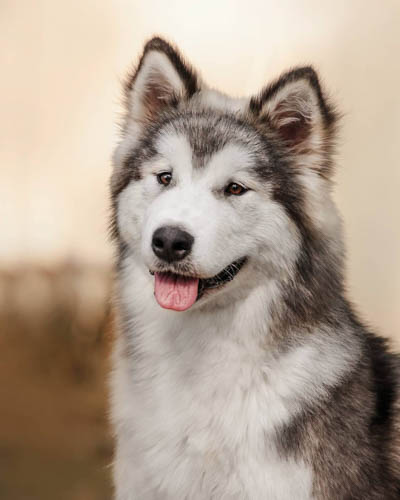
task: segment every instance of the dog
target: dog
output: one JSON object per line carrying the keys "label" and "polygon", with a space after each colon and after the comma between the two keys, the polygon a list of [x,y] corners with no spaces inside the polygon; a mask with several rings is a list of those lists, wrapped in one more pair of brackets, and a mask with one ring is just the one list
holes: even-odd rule
{"label": "dog", "polygon": [[146,44],[137,68],[129,74],[125,86],[125,110],[120,141],[114,153],[111,183],[112,216],[111,227],[116,249],[115,307],[117,336],[113,353],[111,385],[111,417],[116,439],[114,470],[116,500],[392,500],[400,498],[400,361],[384,340],[366,329],[346,298],[343,274],[344,252],[341,221],[331,197],[336,134],[339,115],[322,88],[315,70],[308,66],[290,70],[253,97],[235,99],[208,87],[175,47],[163,39],[153,38]]}

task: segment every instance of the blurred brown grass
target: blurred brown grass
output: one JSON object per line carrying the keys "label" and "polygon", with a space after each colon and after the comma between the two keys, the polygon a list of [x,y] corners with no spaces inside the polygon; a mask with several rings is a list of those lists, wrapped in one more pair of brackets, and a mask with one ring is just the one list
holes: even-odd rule
{"label": "blurred brown grass", "polygon": [[111,274],[108,270],[69,263],[53,269],[27,267],[0,273],[0,498],[7,500],[105,500],[111,498],[110,467],[112,456],[112,445],[107,420],[107,377],[111,327],[109,302]]}

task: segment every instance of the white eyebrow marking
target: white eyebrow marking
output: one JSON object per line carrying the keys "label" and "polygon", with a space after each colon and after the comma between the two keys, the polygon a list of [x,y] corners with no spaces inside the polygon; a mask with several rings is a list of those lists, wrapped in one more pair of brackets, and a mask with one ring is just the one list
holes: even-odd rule
{"label": "white eyebrow marking", "polygon": [[206,165],[207,170],[212,171],[215,179],[227,179],[227,174],[231,177],[236,175],[239,173],[244,174],[248,174],[250,169],[255,165],[254,159],[251,152],[247,151],[246,148],[234,143],[229,143],[224,148],[212,155],[212,156]]}
{"label": "white eyebrow marking", "polygon": [[174,170],[177,170],[190,172],[192,168],[192,161],[193,153],[188,138],[184,135],[176,132],[167,127],[165,131],[162,132],[155,145],[158,152],[169,164]]}

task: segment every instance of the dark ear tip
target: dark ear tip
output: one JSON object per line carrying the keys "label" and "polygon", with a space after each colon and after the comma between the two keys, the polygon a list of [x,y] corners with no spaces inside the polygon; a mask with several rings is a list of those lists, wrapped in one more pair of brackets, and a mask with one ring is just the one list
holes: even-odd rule
{"label": "dark ear tip", "polygon": [[313,66],[309,65],[310,66],[305,66],[295,67],[286,72],[282,77],[286,77],[288,81],[296,81],[301,79],[305,79],[311,82],[317,83],[319,86],[319,79],[317,71],[315,70]]}
{"label": "dark ear tip", "polygon": [[148,51],[155,50],[164,52],[168,52],[172,50],[173,50],[173,48],[171,44],[163,38],[159,36],[155,36],[145,43],[144,49],[144,53],[147,53]]}

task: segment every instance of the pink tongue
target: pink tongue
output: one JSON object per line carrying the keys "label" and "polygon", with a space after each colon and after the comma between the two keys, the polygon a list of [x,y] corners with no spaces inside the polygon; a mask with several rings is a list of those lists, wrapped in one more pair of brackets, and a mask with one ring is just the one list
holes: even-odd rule
{"label": "pink tongue", "polygon": [[197,299],[199,278],[191,278],[181,277],[166,273],[155,273],[155,296],[157,301],[161,307],[178,311],[184,311],[191,307]]}

